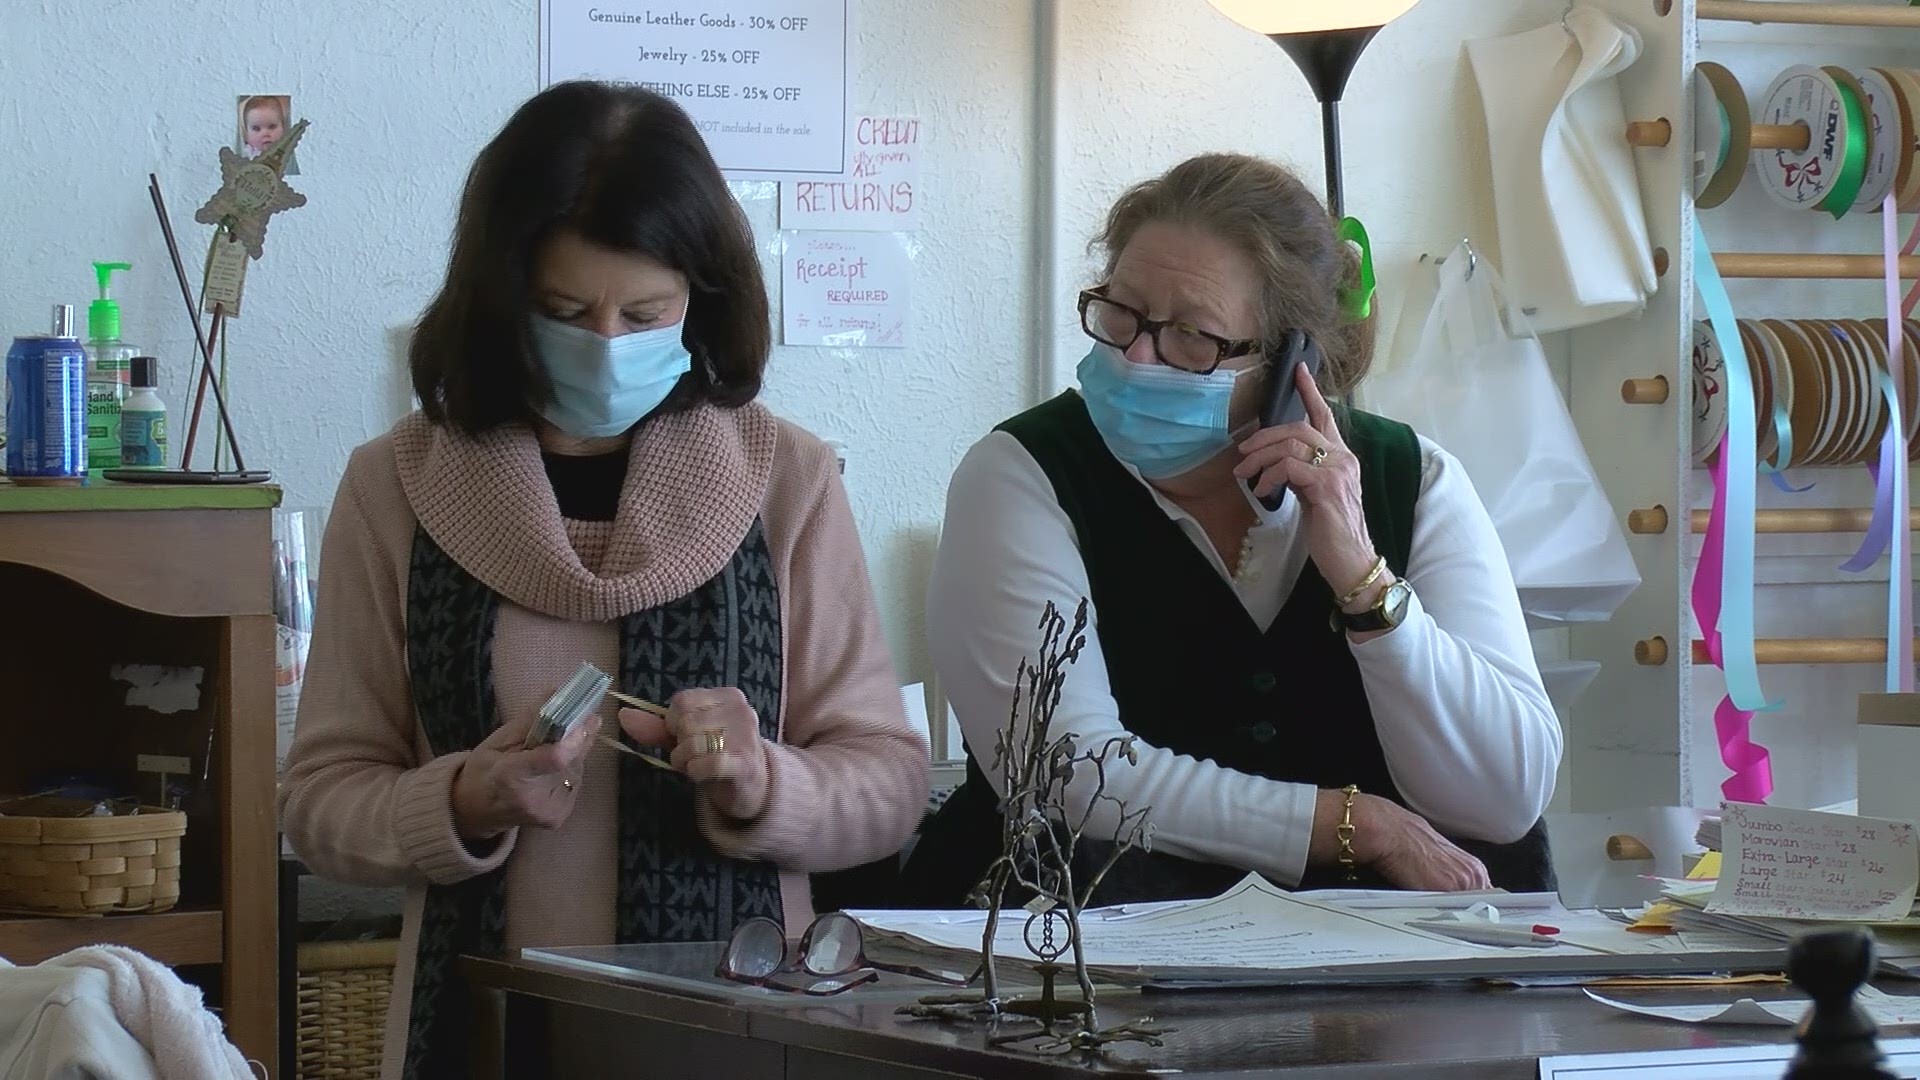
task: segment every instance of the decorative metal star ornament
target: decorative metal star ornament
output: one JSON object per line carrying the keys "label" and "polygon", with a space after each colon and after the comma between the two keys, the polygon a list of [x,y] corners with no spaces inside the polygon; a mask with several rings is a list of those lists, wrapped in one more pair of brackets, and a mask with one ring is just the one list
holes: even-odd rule
{"label": "decorative metal star ornament", "polygon": [[306,197],[290,188],[283,179],[285,164],[309,123],[302,119],[257,159],[249,160],[224,145],[219,152],[223,185],[195,215],[196,222],[222,227],[243,245],[251,259],[260,260],[269,217],[276,212],[306,205]]}

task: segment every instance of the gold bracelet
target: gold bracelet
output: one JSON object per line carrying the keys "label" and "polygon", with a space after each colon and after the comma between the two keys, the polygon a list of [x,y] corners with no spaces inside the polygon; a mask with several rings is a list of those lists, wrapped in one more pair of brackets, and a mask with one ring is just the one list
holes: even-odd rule
{"label": "gold bracelet", "polygon": [[1343,608],[1352,603],[1379,579],[1387,569],[1387,561],[1384,556],[1378,556],[1365,579],[1338,600],[1337,606]]}
{"label": "gold bracelet", "polygon": [[1335,829],[1339,844],[1338,861],[1345,871],[1345,879],[1350,882],[1357,880],[1357,867],[1352,845],[1355,828],[1352,819],[1354,801],[1360,790],[1357,785],[1349,785],[1341,789],[1345,797],[1343,820]]}

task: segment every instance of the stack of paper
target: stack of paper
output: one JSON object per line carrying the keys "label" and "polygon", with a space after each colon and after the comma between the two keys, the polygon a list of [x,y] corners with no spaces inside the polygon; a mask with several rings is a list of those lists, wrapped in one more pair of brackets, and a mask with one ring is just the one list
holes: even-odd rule
{"label": "stack of paper", "polygon": [[[1706,971],[1779,971],[1781,958],[1777,942],[1742,934],[1652,935],[1630,933],[1625,924],[1598,913],[1529,907],[1534,898],[1515,898],[1513,918],[1527,925],[1549,922],[1561,929],[1557,946],[1530,948],[1471,943],[1421,928],[1419,922],[1457,904],[1409,897],[1414,906],[1398,909],[1319,902],[1286,892],[1251,874],[1238,885],[1213,899],[1110,907],[1083,913],[1082,932],[1086,962],[1096,975],[1119,981],[1152,981],[1161,986],[1325,982],[1346,983],[1551,975],[1664,974]],[[926,951],[950,964],[979,955],[986,923],[985,912],[961,911],[854,911],[879,940]],[[1016,909],[1003,914],[993,941],[993,953],[1011,963],[1035,962],[1027,944],[1028,914]]]}
{"label": "stack of paper", "polygon": [[1696,843],[1710,851],[1722,851],[1722,822],[1720,816],[1702,818],[1695,836]]}

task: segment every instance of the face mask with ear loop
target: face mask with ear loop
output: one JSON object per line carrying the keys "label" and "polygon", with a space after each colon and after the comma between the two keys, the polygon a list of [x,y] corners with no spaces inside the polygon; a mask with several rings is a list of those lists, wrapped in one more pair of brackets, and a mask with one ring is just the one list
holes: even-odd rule
{"label": "face mask with ear loop", "polygon": [[[1094,425],[1115,457],[1147,479],[1164,479],[1189,471],[1232,446],[1239,434],[1229,428],[1229,409],[1237,380],[1261,369],[1219,370],[1203,377],[1160,365],[1131,364],[1117,348],[1096,342],[1077,368],[1079,388]],[[1301,409],[1292,367],[1305,361],[1316,375],[1321,353],[1311,337],[1293,330],[1281,357],[1272,358],[1269,388],[1262,408],[1261,426],[1271,426],[1280,413]],[[1375,288],[1370,242],[1360,221],[1349,217],[1341,220],[1335,232],[1340,241],[1357,244],[1360,250],[1359,284],[1340,291],[1341,315],[1354,322],[1369,317]],[[1268,510],[1275,510],[1284,499],[1284,488],[1265,499]]]}
{"label": "face mask with ear loop", "polygon": [[541,416],[561,431],[579,438],[603,438],[623,434],[656,409],[692,369],[692,356],[682,340],[686,321],[611,338],[537,314],[530,317],[530,330],[536,355],[546,372],[552,393],[551,400],[539,406]]}

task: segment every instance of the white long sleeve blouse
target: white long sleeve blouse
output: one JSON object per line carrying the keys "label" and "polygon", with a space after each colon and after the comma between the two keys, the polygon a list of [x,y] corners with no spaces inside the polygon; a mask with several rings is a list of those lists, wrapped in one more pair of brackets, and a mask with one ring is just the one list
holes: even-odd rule
{"label": "white long sleeve blouse", "polygon": [[[1551,796],[1563,743],[1558,721],[1543,687],[1501,542],[1461,463],[1422,437],[1422,475],[1406,577],[1414,593],[1400,626],[1352,648],[1392,778],[1410,807],[1446,834],[1495,842],[1517,841],[1535,823]],[[1036,611],[1048,598],[1069,613],[1091,589],[1072,526],[1041,466],[1012,435],[997,431],[970,448],[951,481],[943,534],[928,588],[928,634],[932,661],[969,744],[988,754],[1009,713],[1017,665],[1034,647]],[[1317,791],[1312,785],[1275,781],[1139,742],[1138,765],[1110,767],[1106,792],[1134,806],[1151,806],[1156,851],[1262,872],[1282,884],[1297,884],[1305,871]],[[1297,497],[1274,514],[1254,503],[1261,520],[1250,533],[1249,565],[1237,580],[1198,522],[1147,485],[1155,500],[1233,588],[1250,616],[1264,630],[1280,612],[1309,555]],[[1087,646],[1067,677],[1053,723],[1091,745],[1125,732],[1098,638],[1098,605],[1091,605]]]}

